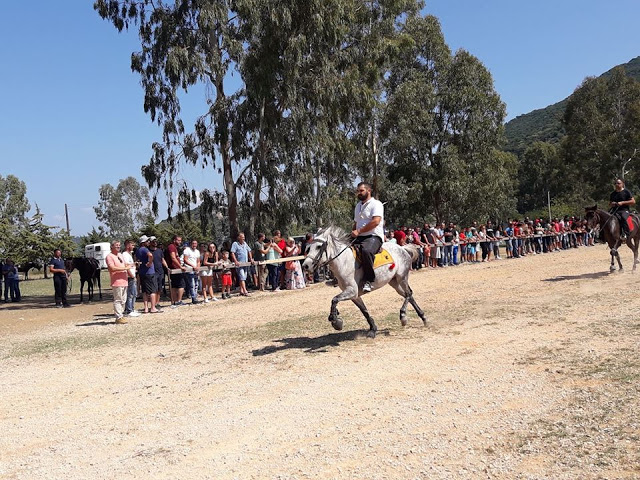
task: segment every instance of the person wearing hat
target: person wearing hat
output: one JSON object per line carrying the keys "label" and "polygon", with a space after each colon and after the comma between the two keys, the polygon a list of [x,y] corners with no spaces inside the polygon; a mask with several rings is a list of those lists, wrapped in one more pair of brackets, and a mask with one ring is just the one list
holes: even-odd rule
{"label": "person wearing hat", "polygon": [[160,313],[161,311],[156,308],[156,298],[155,294],[156,280],[153,259],[153,255],[148,248],[149,239],[146,235],[142,235],[139,240],[139,247],[136,253],[136,259],[140,264],[139,269],[140,281],[143,297],[144,313]]}

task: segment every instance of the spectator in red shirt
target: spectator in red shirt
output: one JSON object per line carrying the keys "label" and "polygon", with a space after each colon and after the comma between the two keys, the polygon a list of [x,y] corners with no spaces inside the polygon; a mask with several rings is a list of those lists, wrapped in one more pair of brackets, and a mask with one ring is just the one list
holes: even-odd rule
{"label": "spectator in red shirt", "polygon": [[401,228],[395,231],[393,235],[398,245],[402,246],[406,244],[406,234],[403,230],[403,226]]}

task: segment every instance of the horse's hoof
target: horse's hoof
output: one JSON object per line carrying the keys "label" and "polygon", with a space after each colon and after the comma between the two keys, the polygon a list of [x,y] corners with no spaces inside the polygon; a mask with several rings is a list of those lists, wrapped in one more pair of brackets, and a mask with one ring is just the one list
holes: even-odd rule
{"label": "horse's hoof", "polygon": [[400,316],[400,321],[402,326],[405,327],[407,324],[407,320],[406,316]]}
{"label": "horse's hoof", "polygon": [[367,337],[372,339],[376,337],[376,331],[374,330],[369,330],[367,333]]}
{"label": "horse's hoof", "polygon": [[610,270],[612,272],[616,271],[616,269],[613,265],[612,267],[611,265]]}
{"label": "horse's hoof", "polygon": [[333,321],[331,321],[331,323],[332,327],[336,330],[338,331],[342,330],[343,326],[343,322],[341,319],[337,319]]}

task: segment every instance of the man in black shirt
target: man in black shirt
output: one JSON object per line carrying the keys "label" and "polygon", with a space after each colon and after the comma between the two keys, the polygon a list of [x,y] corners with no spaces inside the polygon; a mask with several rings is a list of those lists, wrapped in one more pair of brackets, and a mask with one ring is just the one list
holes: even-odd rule
{"label": "man in black shirt", "polygon": [[55,298],[55,303],[57,308],[68,307],[70,306],[67,300],[67,288],[68,274],[65,267],[64,261],[62,257],[60,249],[54,249],[54,257],[49,262],[49,270],[53,275]]}
{"label": "man in black shirt", "polygon": [[621,239],[624,239],[629,233],[629,228],[627,223],[627,219],[629,215],[629,207],[635,205],[635,200],[630,191],[625,188],[624,180],[618,178],[615,182],[615,191],[610,194],[610,213],[616,215],[621,225]]}

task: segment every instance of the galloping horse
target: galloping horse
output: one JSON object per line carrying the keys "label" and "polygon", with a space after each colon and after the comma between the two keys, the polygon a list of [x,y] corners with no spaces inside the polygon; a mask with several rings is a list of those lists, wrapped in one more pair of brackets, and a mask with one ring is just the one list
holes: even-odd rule
{"label": "galloping horse", "polygon": [[84,283],[87,282],[87,288],[89,300],[90,302],[93,298],[94,290],[94,282],[97,282],[99,290],[99,298],[102,299],[100,273],[100,264],[95,258],[75,257],[76,258],[65,260],[65,269],[70,273],[75,269],[79,270],[80,278],[80,303],[83,303],[83,293]]}
{"label": "galloping horse", "polygon": [[[624,270],[618,252],[618,248],[622,245],[623,241],[620,237],[621,233],[621,227],[617,216],[609,213],[595,206],[585,208],[586,213],[585,217],[588,223],[588,228],[593,229],[598,226],[604,235],[604,238],[610,249],[611,260],[610,271],[615,271],[614,258],[618,260],[619,270]],[[634,257],[634,262],[632,270],[635,271],[638,261],[638,248],[640,241],[640,219],[637,214],[630,214],[629,218],[631,222],[629,234],[626,239],[627,246],[633,251]]]}
{"label": "galloping horse", "polygon": [[[362,289],[363,269],[357,266],[351,248],[351,239],[348,234],[338,227],[332,226],[320,231],[310,245],[303,267],[305,271],[309,272],[322,267],[328,265],[337,281],[342,292],[332,299],[331,308],[328,319],[335,330],[341,330],[343,326],[343,321],[340,317],[337,307],[338,303],[345,300],[351,300],[360,310],[365,317],[370,327],[367,336],[375,339],[377,328],[361,297],[365,293]],[[380,288],[388,283],[405,299],[400,311],[400,321],[404,327],[407,323],[406,314],[407,304],[410,302],[425,325],[427,320],[423,312],[417,304],[413,297],[413,293],[408,283],[408,277],[412,261],[417,259],[418,252],[414,245],[399,246],[394,243],[387,242],[381,246],[390,256],[387,263],[375,269],[375,281],[372,285],[373,290]]]}

